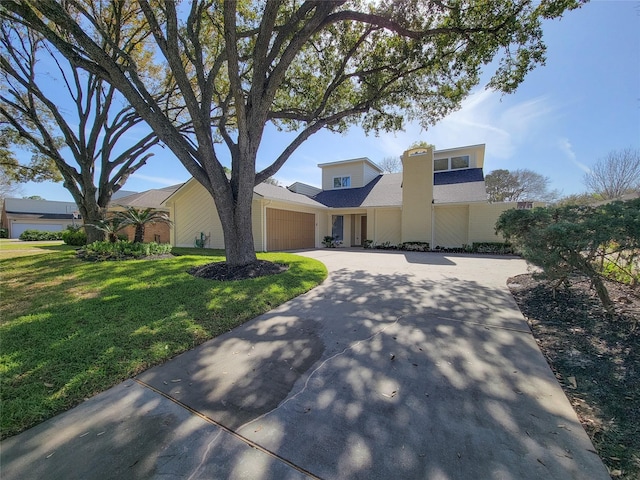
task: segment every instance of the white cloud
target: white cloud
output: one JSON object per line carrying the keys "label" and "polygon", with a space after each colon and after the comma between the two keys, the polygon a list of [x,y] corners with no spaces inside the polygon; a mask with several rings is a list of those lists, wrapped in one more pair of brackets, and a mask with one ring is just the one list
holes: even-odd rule
{"label": "white cloud", "polygon": [[162,185],[169,186],[175,185],[181,183],[185,181],[185,179],[180,179],[170,178],[155,176],[151,176],[138,173],[131,174],[131,178],[145,181]]}
{"label": "white cloud", "polygon": [[503,97],[501,93],[483,89],[471,94],[462,104],[460,109],[452,113],[426,132],[416,123],[409,124],[404,132],[382,134],[377,142],[378,148],[386,154],[398,155],[412,143],[418,140],[426,141],[435,145],[437,149],[451,148],[467,144],[486,144],[491,156],[498,160],[508,160],[516,157],[516,152],[534,137],[536,133],[547,125],[553,116],[555,110],[547,96],[536,97],[505,107],[509,97]]}
{"label": "white cloud", "polygon": [[567,138],[559,138],[557,142],[558,147],[565,155],[570,161],[586,173],[590,173],[591,169],[586,165],[579,161],[578,161],[572,145]]}

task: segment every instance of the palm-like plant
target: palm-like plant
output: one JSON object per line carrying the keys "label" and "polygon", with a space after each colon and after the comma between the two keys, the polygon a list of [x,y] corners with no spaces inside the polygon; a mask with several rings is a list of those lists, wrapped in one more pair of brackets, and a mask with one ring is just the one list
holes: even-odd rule
{"label": "palm-like plant", "polygon": [[126,225],[121,217],[116,215],[106,219],[95,222],[92,226],[101,231],[105,232],[108,238],[111,243],[115,243],[118,239],[117,235]]}
{"label": "palm-like plant", "polygon": [[134,243],[142,243],[144,239],[145,228],[147,224],[162,223],[171,224],[171,221],[166,213],[149,208],[139,210],[131,206],[126,206],[124,211],[116,212],[115,216],[121,220],[123,226],[132,225],[135,227]]}

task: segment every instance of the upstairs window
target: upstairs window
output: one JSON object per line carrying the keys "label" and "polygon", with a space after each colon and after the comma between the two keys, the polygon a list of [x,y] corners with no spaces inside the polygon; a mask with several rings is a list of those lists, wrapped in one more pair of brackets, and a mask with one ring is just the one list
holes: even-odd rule
{"label": "upstairs window", "polygon": [[436,159],[434,161],[434,172],[450,170],[465,169],[470,167],[470,159],[469,155],[464,155],[455,157]]}
{"label": "upstairs window", "polygon": [[351,183],[350,181],[351,177],[349,176],[345,176],[341,177],[334,177],[333,180],[333,189],[349,188]]}
{"label": "upstairs window", "polygon": [[469,158],[468,154],[463,156],[451,157],[451,167],[450,167],[452,170],[457,169],[469,168]]}
{"label": "upstairs window", "polygon": [[441,171],[448,170],[448,158],[443,158],[445,159],[435,159],[434,162],[434,171]]}

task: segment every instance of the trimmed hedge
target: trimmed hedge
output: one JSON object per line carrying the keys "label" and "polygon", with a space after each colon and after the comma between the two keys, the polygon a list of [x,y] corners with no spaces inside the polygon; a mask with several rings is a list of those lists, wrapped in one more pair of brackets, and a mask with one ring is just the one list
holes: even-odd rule
{"label": "trimmed hedge", "polygon": [[43,241],[58,240],[62,240],[63,231],[49,232],[51,231],[29,230],[24,230],[19,237],[20,240],[25,241]]}
{"label": "trimmed hedge", "polygon": [[427,242],[405,242],[400,244],[396,247],[400,250],[407,251],[414,251],[425,252],[430,251],[430,244]]}
{"label": "trimmed hedge", "polygon": [[159,244],[154,242],[146,243],[134,243],[126,241],[111,242],[107,241],[99,241],[86,245],[85,248],[78,251],[78,256],[83,259],[95,261],[118,260],[137,259],[157,255],[162,255],[171,253],[172,248],[171,244]]}
{"label": "trimmed hedge", "polygon": [[66,244],[74,246],[82,246],[86,245],[87,241],[87,237],[86,233],[82,230],[78,229],[68,229],[61,233],[63,242]]}
{"label": "trimmed hedge", "polygon": [[471,250],[473,253],[494,254],[511,254],[515,253],[515,252],[511,244],[507,243],[495,242],[473,242]]}

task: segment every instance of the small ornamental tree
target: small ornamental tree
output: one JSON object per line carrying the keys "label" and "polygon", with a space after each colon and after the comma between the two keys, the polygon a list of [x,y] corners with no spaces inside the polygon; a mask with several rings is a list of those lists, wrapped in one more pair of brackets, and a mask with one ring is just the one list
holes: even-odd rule
{"label": "small ornamental tree", "polygon": [[117,212],[114,216],[121,221],[120,225],[123,227],[129,225],[133,225],[135,229],[134,243],[144,243],[144,238],[145,228],[147,224],[162,223],[171,224],[171,221],[166,213],[149,208],[139,210],[134,207],[128,206],[125,211]]}
{"label": "small ornamental tree", "polygon": [[558,285],[570,281],[570,277],[575,274],[585,275],[590,279],[602,304],[609,312],[613,314],[613,305],[603,280],[603,267],[605,258],[620,252],[631,252],[626,258],[634,259],[640,249],[640,199],[626,202],[614,202],[595,207],[588,206],[570,205],[554,208],[538,208],[531,210],[508,210],[502,213],[496,224],[496,232],[501,233],[518,248],[525,259],[543,270],[543,275],[547,278],[558,281]]}

